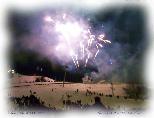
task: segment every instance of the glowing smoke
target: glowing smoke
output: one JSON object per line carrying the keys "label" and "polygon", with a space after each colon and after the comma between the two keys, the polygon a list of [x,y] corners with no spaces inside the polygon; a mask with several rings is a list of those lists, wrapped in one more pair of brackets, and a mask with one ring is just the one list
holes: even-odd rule
{"label": "glowing smoke", "polygon": [[48,15],[44,17],[45,25],[47,25],[48,29],[46,30],[50,31],[52,28],[51,33],[53,33],[57,36],[58,40],[58,44],[55,47],[54,52],[57,57],[59,56],[57,55],[64,55],[66,59],[67,58],[71,58],[76,68],[80,68],[80,64],[85,66],[86,67],[88,63],[89,59],[95,60],[98,54],[100,49],[104,47],[102,46],[106,43],[112,43],[108,40],[105,40],[105,34],[103,33],[96,35],[91,32],[91,28],[88,23],[88,22],[80,18],[80,20],[79,20],[72,16],[65,13],[64,13],[60,15],[55,15],[54,18]]}

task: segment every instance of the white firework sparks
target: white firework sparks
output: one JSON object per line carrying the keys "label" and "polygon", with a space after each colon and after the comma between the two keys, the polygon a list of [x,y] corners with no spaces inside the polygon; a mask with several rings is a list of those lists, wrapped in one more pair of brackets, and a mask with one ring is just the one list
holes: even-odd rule
{"label": "white firework sparks", "polygon": [[96,57],[99,52],[99,50],[97,50],[96,55],[95,53],[94,60]]}
{"label": "white firework sparks", "polygon": [[84,62],[84,66],[86,67],[89,59],[94,59],[96,58],[98,54],[100,49],[103,48],[103,44],[107,43],[111,43],[109,40],[105,40],[105,34],[103,33],[99,35],[96,35],[92,34],[91,29],[91,28],[88,24],[88,23],[83,20],[78,20],[74,17],[65,13],[62,14],[57,16],[54,17],[56,18],[51,18],[51,16],[45,16],[44,18],[45,22],[52,24],[53,31],[59,38],[59,42],[55,49],[56,52],[54,53],[58,54],[65,53],[65,55],[69,57],[70,56],[76,68],[79,68],[80,66],[80,61]]}

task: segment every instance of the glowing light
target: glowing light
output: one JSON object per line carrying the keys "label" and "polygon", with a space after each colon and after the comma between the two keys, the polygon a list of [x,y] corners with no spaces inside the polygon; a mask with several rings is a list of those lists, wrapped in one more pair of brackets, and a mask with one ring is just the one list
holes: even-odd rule
{"label": "glowing light", "polygon": [[54,22],[54,20],[49,16],[45,16],[44,19],[46,22]]}
{"label": "glowing light", "polygon": [[57,22],[55,27],[57,32],[61,33],[62,35],[68,38],[76,37],[80,35],[82,31],[82,28],[78,25],[80,24],[68,22],[64,24],[63,23],[59,23],[58,21],[58,24]]}
{"label": "glowing light", "polygon": [[66,14],[64,12],[63,17],[64,20],[66,18]]}
{"label": "glowing light", "polygon": [[96,55],[95,53],[94,60],[96,57],[99,52],[99,50],[97,50]]}
{"label": "glowing light", "polygon": [[92,34],[91,29],[91,28],[87,22],[82,19],[81,20],[77,20],[76,18],[65,13],[62,14],[54,17],[56,18],[54,19],[53,19],[49,16],[47,16],[44,18],[46,23],[52,23],[53,25],[52,24],[53,31],[58,38],[59,36],[59,41],[55,49],[57,55],[64,53],[63,55],[65,55],[69,56],[72,60],[76,68],[79,68],[80,66],[80,61],[85,62],[84,65],[86,67],[89,60],[90,59],[95,59],[97,56],[101,48],[103,48],[103,44],[108,43],[112,43],[108,40],[105,40],[105,34],[103,33],[99,35]]}

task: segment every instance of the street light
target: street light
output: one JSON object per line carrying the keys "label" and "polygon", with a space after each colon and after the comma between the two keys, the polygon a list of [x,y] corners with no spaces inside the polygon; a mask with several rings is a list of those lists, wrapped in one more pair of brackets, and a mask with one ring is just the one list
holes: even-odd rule
{"label": "street light", "polygon": [[66,75],[66,70],[64,75],[63,82],[63,86],[64,88],[64,84]]}
{"label": "street light", "polygon": [[[63,88],[64,86],[66,74],[66,71],[65,71],[63,81]],[[68,68],[68,66],[64,66],[65,70]]]}

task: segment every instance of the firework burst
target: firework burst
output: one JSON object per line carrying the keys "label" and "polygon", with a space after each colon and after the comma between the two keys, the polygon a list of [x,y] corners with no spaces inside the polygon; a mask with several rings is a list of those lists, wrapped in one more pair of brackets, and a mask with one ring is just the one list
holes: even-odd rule
{"label": "firework burst", "polygon": [[76,68],[78,68],[80,67],[80,63],[81,61],[85,68],[87,66],[89,59],[92,59],[94,61],[99,53],[101,48],[103,48],[103,45],[107,43],[111,43],[110,41],[105,39],[105,35],[106,34],[102,33],[98,35],[92,34],[91,28],[86,21],[80,18],[81,19],[77,19],[74,17],[65,13],[64,13],[60,15],[55,15],[53,18],[50,16],[49,15],[44,17],[44,19],[48,26],[49,26],[52,28],[52,32],[54,32],[57,36],[59,41],[55,48],[55,53],[57,54],[61,54],[62,52],[66,55],[71,58]]}

